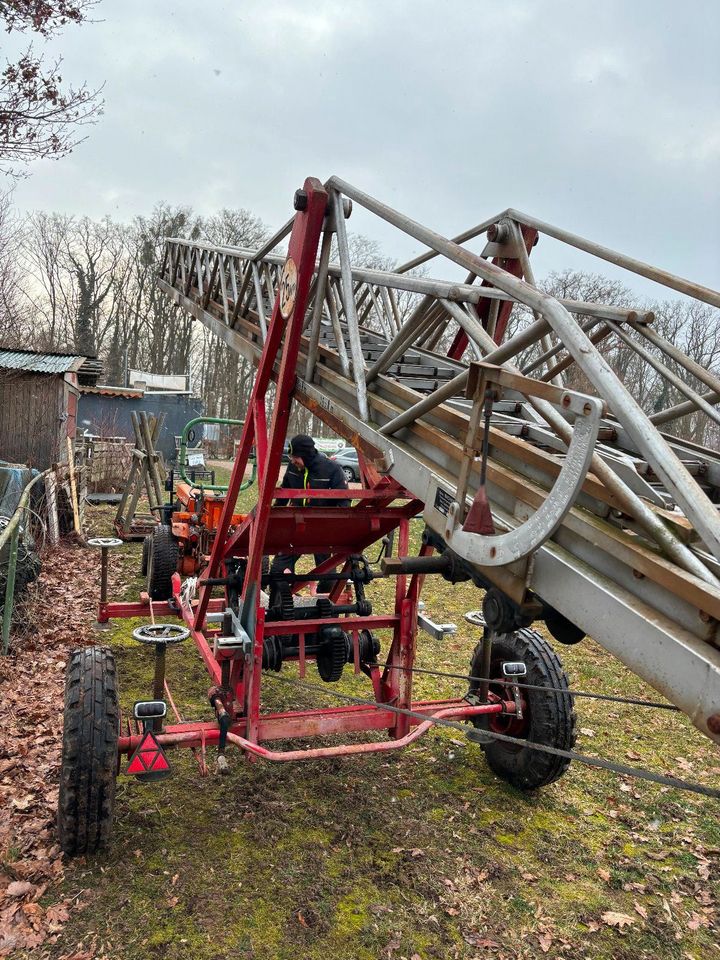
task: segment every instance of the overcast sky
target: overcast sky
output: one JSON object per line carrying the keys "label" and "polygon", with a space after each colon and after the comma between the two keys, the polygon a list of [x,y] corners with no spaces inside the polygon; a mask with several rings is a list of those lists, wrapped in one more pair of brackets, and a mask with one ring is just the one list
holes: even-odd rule
{"label": "overcast sky", "polygon": [[[163,2],[159,0],[102,0],[95,13],[100,22],[66,28],[50,49],[63,53],[65,79],[104,85],[105,114],[72,155],[57,162],[37,162],[16,191],[17,206],[123,219],[149,211],[157,201],[189,205],[206,214],[224,206],[244,206],[275,227],[288,217],[293,191],[309,174],[324,179],[334,173],[448,236],[510,205],[712,287],[720,288],[720,3],[715,0],[363,0],[259,0]],[[349,227],[380,240],[386,254],[405,258],[418,250],[416,243],[395,239],[387,227],[355,213]],[[539,271],[587,262],[577,256],[560,258],[552,241],[534,253]],[[10,58],[22,46],[11,37],[3,49]]]}

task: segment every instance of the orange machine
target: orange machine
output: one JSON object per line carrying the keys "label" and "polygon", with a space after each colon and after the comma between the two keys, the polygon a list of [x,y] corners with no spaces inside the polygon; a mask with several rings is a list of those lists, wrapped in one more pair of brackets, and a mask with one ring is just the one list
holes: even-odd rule
{"label": "orange machine", "polygon": [[[207,563],[225,503],[226,493],[202,489],[183,481],[176,485],[176,505],[170,517],[170,523],[158,524],[146,538],[143,545],[142,574],[147,577],[147,590],[152,600],[168,598],[172,574],[177,571],[186,577],[199,574]],[[232,514],[231,524],[234,528],[245,519],[246,514]]]}

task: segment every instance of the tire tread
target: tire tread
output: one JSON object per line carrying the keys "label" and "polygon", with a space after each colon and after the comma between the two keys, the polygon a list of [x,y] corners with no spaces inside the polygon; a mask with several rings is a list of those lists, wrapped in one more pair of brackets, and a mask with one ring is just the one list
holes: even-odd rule
{"label": "tire tread", "polygon": [[[573,697],[569,692],[569,681],[559,657],[549,643],[536,631],[525,627],[510,634],[497,635],[492,646],[502,660],[521,660],[527,664],[527,684],[560,688],[546,691],[527,691],[526,695],[530,705],[530,728],[524,739],[565,750],[571,750],[575,743],[576,720]],[[495,773],[519,789],[531,790],[548,785],[560,778],[568,769],[571,759],[528,748],[512,749],[501,741],[482,744],[488,764]],[[482,641],[475,648],[471,664],[471,674],[476,675],[482,660]]]}
{"label": "tire tread", "polygon": [[115,793],[119,723],[119,708],[116,667],[112,652],[106,647],[91,646],[73,651],[67,665],[64,708],[64,725],[58,812],[58,829],[61,848],[69,855],[93,854],[107,846],[111,830]]}

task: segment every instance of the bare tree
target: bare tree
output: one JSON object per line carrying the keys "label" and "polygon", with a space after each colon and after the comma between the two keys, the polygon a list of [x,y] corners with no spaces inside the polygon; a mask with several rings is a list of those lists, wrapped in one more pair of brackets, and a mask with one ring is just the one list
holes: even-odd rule
{"label": "bare tree", "polygon": [[[3,172],[19,176],[18,165],[39,157],[57,158],[66,155],[83,139],[83,128],[96,120],[102,111],[102,102],[99,91],[90,89],[85,85],[63,88],[60,58],[48,66],[41,55],[35,53],[31,44],[16,63],[8,63],[0,75],[0,160],[8,162]],[[94,5],[93,0],[0,0],[0,17],[4,18],[6,31],[30,32],[42,38],[48,38],[69,23],[80,24],[86,20],[89,11]]]}
{"label": "bare tree", "polygon": [[22,226],[18,218],[13,215],[9,194],[0,195],[0,343],[19,347],[27,342],[29,332],[28,315],[21,289],[21,270],[19,262],[19,248]]}
{"label": "bare tree", "polygon": [[71,280],[68,276],[64,252],[73,219],[65,215],[36,212],[26,218],[20,243],[20,257],[23,274],[22,293],[32,317],[35,330],[34,345],[39,349],[51,350],[70,346],[72,339],[72,309]]}

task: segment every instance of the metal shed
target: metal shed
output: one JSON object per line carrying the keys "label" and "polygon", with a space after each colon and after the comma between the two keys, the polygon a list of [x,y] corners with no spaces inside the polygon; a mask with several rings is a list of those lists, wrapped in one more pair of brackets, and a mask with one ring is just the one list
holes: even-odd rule
{"label": "metal shed", "polygon": [[131,413],[144,411],[155,416],[165,415],[164,425],[155,448],[162,453],[168,463],[174,461],[176,453],[175,437],[180,435],[185,424],[190,420],[202,415],[204,411],[202,399],[194,396],[190,392],[149,391],[139,388],[99,385],[92,387],[81,386],[80,393],[78,423],[80,432],[102,436],[124,436],[132,442],[134,435],[131,418]]}

